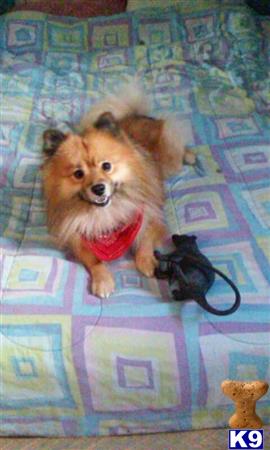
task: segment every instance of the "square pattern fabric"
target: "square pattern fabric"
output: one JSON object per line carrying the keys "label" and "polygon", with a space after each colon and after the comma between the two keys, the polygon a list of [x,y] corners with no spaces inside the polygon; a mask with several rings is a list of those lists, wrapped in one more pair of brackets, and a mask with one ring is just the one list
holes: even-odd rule
{"label": "square pattern fabric", "polygon": [[[0,17],[0,72],[2,91],[0,143],[1,147],[1,245],[3,249],[1,311],[1,435],[88,436],[173,431],[226,426],[233,409],[231,402],[221,394],[220,384],[223,379],[270,379],[269,231],[270,219],[269,183],[270,171],[270,25],[269,18],[257,15],[240,2],[241,1],[191,2],[189,8],[145,9],[109,17],[82,19],[24,12],[7,14]],[[41,137],[44,130],[53,126],[66,131],[106,92],[112,92],[135,75],[139,77],[153,101],[152,116],[176,113],[186,143],[197,155],[201,170],[188,166],[166,183],[166,203],[164,211],[169,233],[197,234],[200,247],[217,268],[225,272],[238,286],[242,296],[242,306],[233,316],[219,317],[208,314],[194,302],[173,302],[166,282],[145,278],[137,273],[131,253],[110,264],[116,280],[116,291],[109,300],[102,301],[88,293],[88,276],[85,269],[54,247],[48,238],[41,187]],[[209,293],[209,299],[216,307],[225,308],[232,302],[232,292],[218,279]],[[259,402],[261,418],[269,424],[270,397],[268,393]]]}

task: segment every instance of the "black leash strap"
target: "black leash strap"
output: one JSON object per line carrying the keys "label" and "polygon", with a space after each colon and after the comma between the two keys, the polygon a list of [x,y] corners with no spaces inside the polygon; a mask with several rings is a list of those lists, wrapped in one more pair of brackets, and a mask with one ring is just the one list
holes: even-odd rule
{"label": "black leash strap", "polygon": [[222,272],[211,265],[203,262],[195,257],[186,254],[185,259],[193,263],[196,267],[210,269],[221,277],[226,282],[230,285],[235,294],[235,300],[233,305],[229,308],[225,310],[220,310],[215,308],[209,304],[205,296],[199,296],[194,299],[201,307],[210,313],[220,316],[224,316],[229,315],[235,312],[239,307],[241,302],[241,298],[240,293],[238,289],[234,283]]}

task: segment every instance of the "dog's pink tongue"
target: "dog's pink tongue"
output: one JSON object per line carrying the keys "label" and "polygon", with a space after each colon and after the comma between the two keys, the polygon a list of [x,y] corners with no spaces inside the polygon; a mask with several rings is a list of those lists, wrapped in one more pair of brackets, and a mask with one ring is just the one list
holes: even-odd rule
{"label": "dog's pink tongue", "polygon": [[114,260],[122,256],[130,248],[136,237],[141,227],[143,219],[143,215],[142,211],[137,212],[132,221],[128,224],[124,225],[112,233],[93,240],[89,240],[84,236],[82,236],[82,242],[85,248],[93,252],[99,260],[105,261],[109,261]]}

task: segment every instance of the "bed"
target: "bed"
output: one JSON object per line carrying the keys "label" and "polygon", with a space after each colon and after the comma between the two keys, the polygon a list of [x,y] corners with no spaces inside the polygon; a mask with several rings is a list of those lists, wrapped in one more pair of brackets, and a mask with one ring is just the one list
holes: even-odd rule
{"label": "bed", "polygon": [[[84,19],[48,15],[36,12],[15,12],[0,16],[1,84],[2,89],[0,142],[1,148],[1,244],[2,250],[1,331],[1,434],[12,436],[79,436],[128,434],[226,427],[234,406],[222,393],[219,384],[225,379],[270,379],[269,231],[270,217],[269,185],[270,167],[270,21],[268,16],[259,16],[240,1],[221,1],[181,2],[170,8],[143,8],[113,16]],[[209,314],[192,301],[182,303],[173,301],[167,281],[145,278],[137,272],[130,254],[112,264],[117,286],[115,294],[108,300],[101,300],[88,293],[88,276],[84,268],[67,255],[55,249],[47,233],[41,187],[41,136],[44,130],[53,126],[67,132],[106,91],[115,90],[135,75],[139,77],[152,100],[152,115],[157,116],[173,112],[178,116],[185,143],[197,153],[200,170],[187,166],[166,184],[167,199],[164,213],[169,227],[168,239],[161,250],[169,248],[169,235],[173,233],[197,234],[200,247],[218,269],[222,270],[237,284],[242,296],[242,305],[234,315],[220,317]],[[232,291],[218,278],[208,295],[212,305],[225,309],[232,301]],[[270,393],[259,401],[258,412],[266,424],[270,422]]]}

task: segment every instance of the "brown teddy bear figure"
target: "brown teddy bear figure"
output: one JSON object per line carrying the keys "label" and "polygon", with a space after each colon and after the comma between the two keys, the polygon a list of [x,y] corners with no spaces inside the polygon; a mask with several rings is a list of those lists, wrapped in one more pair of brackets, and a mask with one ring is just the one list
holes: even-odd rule
{"label": "brown teddy bear figure", "polygon": [[229,420],[229,427],[236,429],[257,429],[261,428],[263,424],[261,420],[257,415],[255,410],[256,406],[256,401],[266,394],[269,386],[267,382],[263,381],[253,381],[249,382],[226,380],[222,382],[221,386],[223,393],[235,402],[236,410]]}

